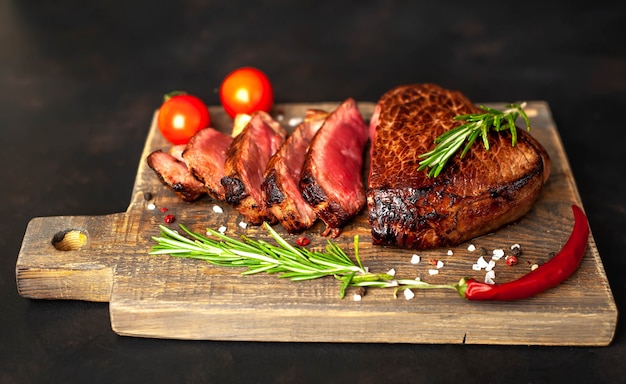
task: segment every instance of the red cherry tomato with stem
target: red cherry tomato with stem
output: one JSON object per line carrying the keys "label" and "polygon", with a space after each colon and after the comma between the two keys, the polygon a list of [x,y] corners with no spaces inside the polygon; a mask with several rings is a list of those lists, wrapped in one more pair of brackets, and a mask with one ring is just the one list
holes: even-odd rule
{"label": "red cherry tomato with stem", "polygon": [[160,107],[158,115],[158,126],[163,136],[171,143],[175,145],[182,144],[186,144],[193,135],[200,130],[209,126],[211,121],[208,109],[205,103],[198,97],[182,92],[173,92],[166,95],[164,103]]}
{"label": "red cherry tomato with stem", "polygon": [[229,116],[234,117],[238,114],[250,114],[256,111],[260,111],[269,112],[273,106],[274,98],[272,86],[267,75],[258,69],[251,67],[242,67],[233,71],[225,77],[220,87],[220,98],[222,105]]}

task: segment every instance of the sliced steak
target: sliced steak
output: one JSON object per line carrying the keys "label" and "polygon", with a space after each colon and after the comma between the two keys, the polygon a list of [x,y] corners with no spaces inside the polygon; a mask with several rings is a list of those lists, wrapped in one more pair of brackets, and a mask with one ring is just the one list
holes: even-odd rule
{"label": "sliced steak", "polygon": [[364,148],[368,140],[368,129],[353,99],[349,98],[327,117],[324,123],[311,142],[303,168],[300,183],[300,189],[304,198],[313,208],[326,225],[323,235],[338,236],[344,224],[354,216],[364,207],[366,200],[362,173]]}
{"label": "sliced steak", "polygon": [[370,129],[372,143],[369,181],[367,200],[373,243],[420,249],[457,245],[474,237],[488,233],[520,218],[532,208],[550,174],[550,162],[546,150],[525,130],[518,129],[518,142],[512,147],[510,132],[492,133],[489,138],[490,150],[485,150],[479,139],[462,160],[457,152],[437,178],[429,178],[426,170],[418,171],[420,155],[434,148],[433,140],[442,133],[463,123],[453,120],[453,116],[480,112],[462,93],[444,89],[434,84],[418,84],[396,87],[382,96],[371,120]]}
{"label": "sliced steak", "polygon": [[317,219],[317,215],[313,209],[303,198],[300,192],[299,185],[302,168],[306,157],[308,146],[328,115],[327,112],[316,110],[308,110],[303,123],[299,124],[278,151],[269,161],[262,186],[268,208],[288,233],[298,233],[312,226]]}
{"label": "sliced steak", "polygon": [[185,201],[194,201],[206,193],[206,189],[204,185],[194,177],[184,162],[179,160],[173,155],[160,150],[156,150],[147,157],[147,163],[151,169],[153,169],[162,183],[168,187],[178,196]]}
{"label": "sliced steak", "polygon": [[234,138],[228,151],[225,163],[225,176],[220,180],[225,192],[225,198],[227,202],[237,208],[240,213],[246,217],[249,223],[256,225],[260,224],[264,221],[274,224],[277,220],[267,208],[261,188],[266,167],[271,156],[278,150],[285,140],[286,132],[270,115],[264,112],[255,112],[241,133]]}
{"label": "sliced steak", "polygon": [[226,159],[226,154],[232,142],[232,137],[212,128],[206,128],[199,131],[190,139],[182,153],[182,158],[184,159],[192,174],[205,185],[208,193],[213,197],[221,200],[225,200],[225,192],[220,179],[225,175],[224,170],[224,166]]}

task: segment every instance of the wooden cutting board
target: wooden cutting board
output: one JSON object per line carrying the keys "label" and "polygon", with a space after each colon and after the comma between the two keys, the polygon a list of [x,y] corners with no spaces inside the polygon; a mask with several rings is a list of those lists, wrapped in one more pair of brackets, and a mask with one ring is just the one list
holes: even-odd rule
{"label": "wooden cutting board", "polygon": [[[415,297],[407,301],[401,291],[396,298],[390,289],[369,289],[359,302],[353,299],[354,290],[349,289],[345,298],[340,299],[338,282],[332,278],[296,283],[270,275],[242,276],[239,268],[216,267],[201,261],[147,255],[167,213],[175,215],[176,221],[200,232],[225,226],[229,235],[267,236],[263,228],[239,225],[243,218],[225,203],[207,198],[186,204],[160,183],[144,160],[152,150],[168,148],[153,119],[139,166],[130,204],[126,212],[100,216],[70,216],[33,218],[28,225],[17,261],[16,274],[18,293],[26,298],[109,302],[112,329],[120,335],[156,338],[260,341],[309,342],[442,343],[604,346],[610,343],[614,335],[618,313],[593,236],[589,237],[589,247],[580,268],[572,277],[556,288],[532,298],[515,302],[468,302],[451,290],[414,290]],[[353,235],[359,235],[361,260],[371,271],[386,272],[393,268],[398,278],[419,278],[430,283],[454,283],[464,276],[484,279],[485,271],[471,270],[480,253],[467,250],[469,243],[489,251],[519,243],[524,251],[517,266],[508,267],[502,258],[495,267],[497,282],[510,281],[530,271],[530,265],[544,262],[565,243],[573,224],[572,203],[582,206],[573,175],[548,106],[544,101],[529,102],[527,110],[532,122],[532,133],[546,148],[552,160],[552,174],[535,207],[519,222],[451,249],[437,249],[419,252],[422,262],[411,264],[413,251],[372,245],[365,211],[347,226],[337,241],[351,255]],[[340,103],[278,104],[273,115],[287,128],[292,130],[308,108],[333,109]],[[210,111],[216,128],[229,132],[232,123],[219,107],[211,107]],[[323,226],[319,222],[308,233],[312,247],[324,247],[326,239],[319,236]],[[364,118],[368,121],[374,109],[374,103],[358,103]],[[429,274],[434,259],[444,263],[436,275]],[[297,239],[276,226],[278,232],[292,242]],[[222,207],[223,213],[214,213],[213,206]],[[150,203],[156,204],[156,209],[147,209]],[[146,192],[153,197],[146,201]]]}

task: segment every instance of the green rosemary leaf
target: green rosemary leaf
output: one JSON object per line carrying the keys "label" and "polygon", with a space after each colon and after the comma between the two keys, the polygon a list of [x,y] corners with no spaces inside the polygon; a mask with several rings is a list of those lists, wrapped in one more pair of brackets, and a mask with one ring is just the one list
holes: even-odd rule
{"label": "green rosemary leaf", "polygon": [[465,121],[465,123],[443,133],[434,140],[435,148],[420,155],[421,160],[419,164],[418,170],[431,169],[427,172],[429,177],[437,177],[450,159],[458,152],[463,143],[467,143],[460,154],[461,159],[468,152],[476,140],[480,136],[486,151],[490,149],[488,137],[490,130],[499,131],[507,129],[511,132],[512,147],[517,144],[517,129],[515,123],[516,119],[521,116],[525,123],[526,129],[530,131],[530,121],[523,109],[526,103],[519,104],[507,104],[503,111],[481,105],[480,107],[485,113],[468,114],[456,116],[452,119],[459,121]]}
{"label": "green rosemary leaf", "polygon": [[[378,288],[390,288],[399,286],[398,280],[392,275],[370,273],[363,266],[358,254],[358,237],[354,236],[354,251],[355,263],[339,245],[328,240],[325,252],[311,251],[305,248],[291,245],[266,223],[263,224],[277,244],[261,240],[254,240],[242,235],[240,240],[207,228],[207,236],[193,232],[181,224],[180,228],[185,235],[161,225],[161,235],[152,237],[156,243],[148,254],[157,256],[167,254],[171,257],[195,259],[205,261],[219,267],[234,267],[245,268],[241,275],[252,275],[261,273],[272,274],[293,281],[304,281],[328,277],[333,277],[340,281],[340,297],[344,297],[348,287],[354,286]],[[413,286],[417,283],[411,280],[405,280]]]}

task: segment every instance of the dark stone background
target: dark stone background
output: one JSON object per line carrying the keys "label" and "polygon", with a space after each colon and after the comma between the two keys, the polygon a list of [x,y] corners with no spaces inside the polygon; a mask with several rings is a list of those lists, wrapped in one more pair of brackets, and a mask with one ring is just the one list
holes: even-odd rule
{"label": "dark stone background", "polygon": [[15,263],[27,223],[35,216],[93,215],[123,212],[128,205],[136,171],[151,117],[166,91],[184,89],[215,105],[219,100],[216,91],[222,78],[233,68],[249,64],[265,70],[273,81],[277,102],[338,101],[350,96],[363,101],[374,101],[389,88],[403,83],[430,82],[461,90],[475,102],[531,100],[547,100],[559,129],[619,308],[625,308],[626,236],[624,111],[626,106],[626,3],[614,1],[573,2],[561,1],[490,2],[484,1],[288,1],[284,0],[211,2],[191,1],[0,1],[0,178],[5,184],[0,193],[0,382],[212,382],[281,383],[468,382],[495,383],[626,382],[626,341],[621,318],[613,344],[598,348],[501,346],[323,344],[202,342],[124,338],[111,331],[107,304],[67,301],[31,301],[18,296],[15,284]]}

